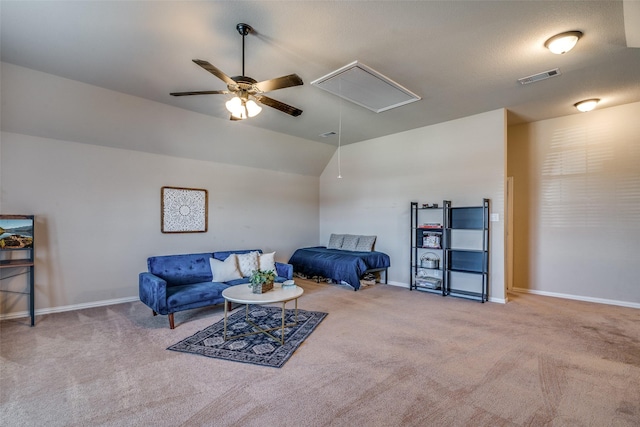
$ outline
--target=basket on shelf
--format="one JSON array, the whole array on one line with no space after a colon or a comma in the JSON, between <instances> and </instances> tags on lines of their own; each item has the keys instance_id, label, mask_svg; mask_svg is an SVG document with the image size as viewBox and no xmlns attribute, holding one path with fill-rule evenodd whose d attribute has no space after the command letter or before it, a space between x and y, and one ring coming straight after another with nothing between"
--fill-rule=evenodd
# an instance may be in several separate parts
<instances>
[{"instance_id":1,"label":"basket on shelf","mask_svg":"<svg viewBox=\"0 0 640 427\"><path fill-rule=\"evenodd\" d=\"M432 252L428 252L424 254L423 254L420 259L421 263L421 267L424 268L438 269L439 267L440 258L434 253Z\"/></svg>"}]
</instances>

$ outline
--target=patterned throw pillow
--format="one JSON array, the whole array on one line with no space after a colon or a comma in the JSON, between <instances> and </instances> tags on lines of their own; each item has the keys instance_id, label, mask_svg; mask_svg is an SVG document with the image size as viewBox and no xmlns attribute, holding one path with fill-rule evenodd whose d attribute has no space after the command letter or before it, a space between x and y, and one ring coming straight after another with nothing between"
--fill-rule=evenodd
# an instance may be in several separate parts
<instances>
[{"instance_id":1,"label":"patterned throw pillow","mask_svg":"<svg viewBox=\"0 0 640 427\"><path fill-rule=\"evenodd\" d=\"M327 248L330 249L341 249L343 244L344 239L344 235L340 234L331 234Z\"/></svg>"},{"instance_id":2,"label":"patterned throw pillow","mask_svg":"<svg viewBox=\"0 0 640 427\"><path fill-rule=\"evenodd\" d=\"M275 252L271 252L273 253L259 254L259 269L263 271L268 271L270 270L276 272L275 261L274 256L275 258Z\"/></svg>"},{"instance_id":3,"label":"patterned throw pillow","mask_svg":"<svg viewBox=\"0 0 640 427\"><path fill-rule=\"evenodd\" d=\"M359 236L357 245L355 250L358 251L364 251L368 252L372 251L373 247L374 244L377 236L361 236L363 235Z\"/></svg>"},{"instance_id":4,"label":"patterned throw pillow","mask_svg":"<svg viewBox=\"0 0 640 427\"><path fill-rule=\"evenodd\" d=\"M221 261L210 257L210 264L212 275L212 282L226 282L228 281L243 278L237 268L237 261L236 257L233 253L225 261Z\"/></svg>"},{"instance_id":5,"label":"patterned throw pillow","mask_svg":"<svg viewBox=\"0 0 640 427\"><path fill-rule=\"evenodd\" d=\"M249 277L254 270L258 270L259 264L258 252L249 252L251 253L239 254L235 254L237 258L238 262L238 266L242 277Z\"/></svg>"},{"instance_id":6,"label":"patterned throw pillow","mask_svg":"<svg viewBox=\"0 0 640 427\"><path fill-rule=\"evenodd\" d=\"M341 248L342 250L351 251L356 251L359 236L358 235L354 235L346 234L344 237L343 243Z\"/></svg>"}]
</instances>

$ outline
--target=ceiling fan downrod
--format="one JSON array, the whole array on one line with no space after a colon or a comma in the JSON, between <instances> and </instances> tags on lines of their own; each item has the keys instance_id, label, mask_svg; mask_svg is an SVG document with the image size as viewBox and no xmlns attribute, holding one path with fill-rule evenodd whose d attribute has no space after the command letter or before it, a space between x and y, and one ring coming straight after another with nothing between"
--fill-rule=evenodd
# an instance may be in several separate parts
<instances>
[{"instance_id":1,"label":"ceiling fan downrod","mask_svg":"<svg viewBox=\"0 0 640 427\"><path fill-rule=\"evenodd\" d=\"M249 25L244 23L241 23L237 24L236 28L240 35L242 35L242 76L245 76L245 36L254 31L252 27Z\"/></svg>"}]
</instances>

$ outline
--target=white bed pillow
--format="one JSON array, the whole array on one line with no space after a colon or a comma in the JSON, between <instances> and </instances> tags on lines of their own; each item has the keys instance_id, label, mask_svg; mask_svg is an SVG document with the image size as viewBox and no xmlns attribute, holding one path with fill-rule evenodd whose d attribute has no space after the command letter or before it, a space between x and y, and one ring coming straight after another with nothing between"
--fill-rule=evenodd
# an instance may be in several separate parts
<instances>
[{"instance_id":1,"label":"white bed pillow","mask_svg":"<svg viewBox=\"0 0 640 427\"><path fill-rule=\"evenodd\" d=\"M258 270L259 266L258 252L252 252L241 254L235 254L237 258L238 266L240 273L243 277L250 277L254 270Z\"/></svg>"},{"instance_id":2,"label":"white bed pillow","mask_svg":"<svg viewBox=\"0 0 640 427\"><path fill-rule=\"evenodd\" d=\"M270 253L264 253L258 255L259 259L259 269L263 271L268 271L270 270L276 272L275 259L275 252Z\"/></svg>"},{"instance_id":3,"label":"white bed pillow","mask_svg":"<svg viewBox=\"0 0 640 427\"><path fill-rule=\"evenodd\" d=\"M344 240L341 248L342 250L351 251L356 251L356 249L358 242L359 236L357 235L353 235L348 234L344 235Z\"/></svg>"},{"instance_id":4,"label":"white bed pillow","mask_svg":"<svg viewBox=\"0 0 640 427\"><path fill-rule=\"evenodd\" d=\"M330 237L329 242L327 246L328 249L341 249L343 244L344 239L344 235L342 234L331 234Z\"/></svg>"},{"instance_id":5,"label":"white bed pillow","mask_svg":"<svg viewBox=\"0 0 640 427\"><path fill-rule=\"evenodd\" d=\"M235 254L232 254L223 261L218 260L214 258L210 258L210 263L212 275L212 282L225 282L237 279L241 279L242 277L237 267L237 259Z\"/></svg>"},{"instance_id":6,"label":"white bed pillow","mask_svg":"<svg viewBox=\"0 0 640 427\"><path fill-rule=\"evenodd\" d=\"M358 239L357 245L355 250L360 251L369 252L373 250L373 247L377 236L368 236L360 235Z\"/></svg>"}]
</instances>

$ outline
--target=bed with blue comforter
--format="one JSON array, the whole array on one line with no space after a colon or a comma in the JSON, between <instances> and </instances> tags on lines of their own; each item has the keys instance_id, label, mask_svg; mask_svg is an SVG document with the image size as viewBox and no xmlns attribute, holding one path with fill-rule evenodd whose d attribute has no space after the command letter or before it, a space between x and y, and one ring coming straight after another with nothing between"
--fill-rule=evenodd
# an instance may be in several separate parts
<instances>
[{"instance_id":1,"label":"bed with blue comforter","mask_svg":"<svg viewBox=\"0 0 640 427\"><path fill-rule=\"evenodd\" d=\"M387 270L390 266L390 258L387 254L376 251L369 251L363 252L329 248L322 246L297 249L287 263L292 264L294 272L310 277L317 276L328 278L339 284L345 282L356 290L360 289L360 280L365 273L380 271L385 271L385 284L387 280Z\"/></svg>"}]
</instances>

